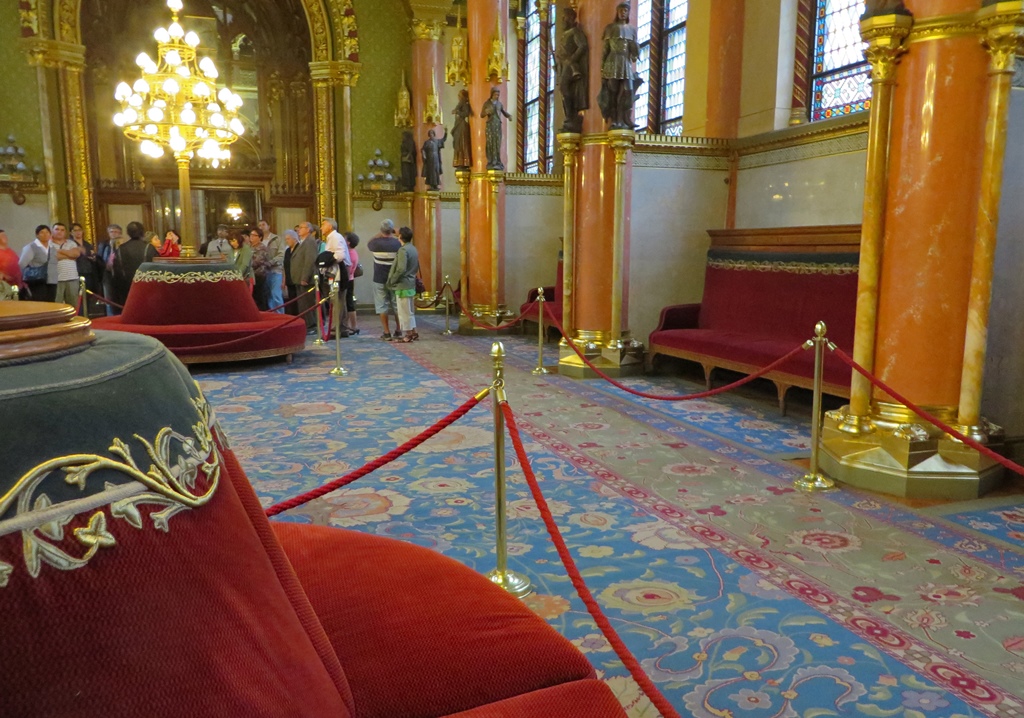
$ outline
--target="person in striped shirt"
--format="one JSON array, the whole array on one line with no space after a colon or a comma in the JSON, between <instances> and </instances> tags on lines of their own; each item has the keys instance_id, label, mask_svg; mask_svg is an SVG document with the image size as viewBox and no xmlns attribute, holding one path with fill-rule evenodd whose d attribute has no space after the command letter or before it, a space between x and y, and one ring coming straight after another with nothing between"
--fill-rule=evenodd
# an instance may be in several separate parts
<instances>
[{"instance_id":1,"label":"person in striped shirt","mask_svg":"<svg viewBox=\"0 0 1024 718\"><path fill-rule=\"evenodd\" d=\"M56 303L64 303L76 307L79 295L79 274L77 266L77 260L83 250L74 239L68 236L67 227L62 223L58 222L52 225L52 240L50 252L56 252L57 262L57 283L55 299Z\"/></svg>"}]
</instances>

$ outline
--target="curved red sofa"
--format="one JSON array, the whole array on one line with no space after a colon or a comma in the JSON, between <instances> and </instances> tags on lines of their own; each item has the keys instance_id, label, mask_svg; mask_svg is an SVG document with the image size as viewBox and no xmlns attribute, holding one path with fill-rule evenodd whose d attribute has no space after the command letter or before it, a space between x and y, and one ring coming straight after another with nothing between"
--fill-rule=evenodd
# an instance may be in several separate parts
<instances>
[{"instance_id":1,"label":"curved red sofa","mask_svg":"<svg viewBox=\"0 0 1024 718\"><path fill-rule=\"evenodd\" d=\"M305 348L306 324L290 316L257 310L248 285L231 264L180 261L174 262L156 262L143 264L137 273L121 316L98 319L93 322L97 328L142 334L159 339L185 364L241 360L290 355Z\"/></svg>"}]
</instances>

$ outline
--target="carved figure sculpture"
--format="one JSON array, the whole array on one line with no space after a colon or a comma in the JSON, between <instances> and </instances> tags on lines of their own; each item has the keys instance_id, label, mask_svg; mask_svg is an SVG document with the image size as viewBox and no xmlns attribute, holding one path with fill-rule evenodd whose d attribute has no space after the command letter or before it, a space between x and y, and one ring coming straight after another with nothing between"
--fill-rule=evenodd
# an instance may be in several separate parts
<instances>
[{"instance_id":1,"label":"carved figure sculpture","mask_svg":"<svg viewBox=\"0 0 1024 718\"><path fill-rule=\"evenodd\" d=\"M562 98L566 118L560 131L578 133L582 131L582 112L589 108L589 45L586 35L578 25L576 12L571 8L564 10L564 30L556 55L559 88Z\"/></svg>"},{"instance_id":2,"label":"carved figure sculpture","mask_svg":"<svg viewBox=\"0 0 1024 718\"><path fill-rule=\"evenodd\" d=\"M487 169L504 171L505 167L501 160L502 126L501 116L511 120L511 115L506 111L499 98L500 94L499 88L493 87L489 99L484 103L481 113L481 117L486 119L486 126L485 131L486 145Z\"/></svg>"},{"instance_id":3,"label":"carved figure sculpture","mask_svg":"<svg viewBox=\"0 0 1024 718\"><path fill-rule=\"evenodd\" d=\"M867 0L865 4L865 9L862 18L899 14L900 15L911 15L910 11L906 8L903 0Z\"/></svg>"},{"instance_id":4,"label":"carved figure sculpture","mask_svg":"<svg viewBox=\"0 0 1024 718\"><path fill-rule=\"evenodd\" d=\"M448 131L444 128L445 132L441 139L437 140L434 129L428 130L428 138L423 144L421 151L423 166L422 175L429 190L438 191L440 187L441 175L443 171L441 160L441 150L444 146Z\"/></svg>"},{"instance_id":5,"label":"carved figure sculpture","mask_svg":"<svg viewBox=\"0 0 1024 718\"><path fill-rule=\"evenodd\" d=\"M464 89L459 91L459 101L453 112L455 118L452 131L453 145L453 166L457 169L463 169L470 168L472 164L472 141L468 119L474 115L470 103L468 90Z\"/></svg>"},{"instance_id":6,"label":"carved figure sculpture","mask_svg":"<svg viewBox=\"0 0 1024 718\"><path fill-rule=\"evenodd\" d=\"M403 136L400 153L401 171L401 191L411 192L415 190L416 176L416 147L412 131L404 131Z\"/></svg>"},{"instance_id":7,"label":"carved figure sculpture","mask_svg":"<svg viewBox=\"0 0 1024 718\"><path fill-rule=\"evenodd\" d=\"M630 6L626 1L617 6L615 20L604 28L602 39L602 83L598 98L598 103L604 119L609 122L611 129L634 129L633 118L633 107L638 88L643 81L636 72L635 64L639 56L636 28L631 25L629 16Z\"/></svg>"}]
</instances>

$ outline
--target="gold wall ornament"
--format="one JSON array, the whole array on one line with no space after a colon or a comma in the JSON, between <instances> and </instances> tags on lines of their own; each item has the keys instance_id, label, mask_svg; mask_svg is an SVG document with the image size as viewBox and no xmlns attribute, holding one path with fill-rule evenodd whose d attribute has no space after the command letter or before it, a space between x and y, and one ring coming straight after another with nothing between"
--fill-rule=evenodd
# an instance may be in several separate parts
<instances>
[{"instance_id":1,"label":"gold wall ornament","mask_svg":"<svg viewBox=\"0 0 1024 718\"><path fill-rule=\"evenodd\" d=\"M78 454L54 458L38 465L19 478L0 499L0 516L15 507L14 516L3 523L21 532L25 567L32 579L39 577L43 563L63 571L84 567L100 549L116 546L116 539L108 529L106 514L101 510L93 513L86 526L74 529L72 534L85 550L81 555L73 555L65 540L65 529L75 516L108 504L112 518L125 521L136 529L144 529L144 519L139 507L143 505L165 507L148 515L154 528L168 533L170 518L178 513L204 506L215 495L220 479L220 457L213 438L212 411L201 393L191 400L198 414L189 436L164 426L151 441L136 434L133 438L141 445L145 458L140 466L128 443L115 437L107 451L116 458L95 454ZM67 514L60 511L62 504L54 505L45 489L47 484L66 484L84 491L96 472L114 472L132 480L122 484L104 483L104 489L69 502ZM14 568L13 564L0 560L0 588L5 587Z\"/></svg>"},{"instance_id":2,"label":"gold wall ornament","mask_svg":"<svg viewBox=\"0 0 1024 718\"><path fill-rule=\"evenodd\" d=\"M443 113L440 107L439 96L436 84L436 75L432 73L431 78L432 85L431 92L427 95L423 117L423 123L427 125L440 125L444 123Z\"/></svg>"},{"instance_id":3,"label":"gold wall ornament","mask_svg":"<svg viewBox=\"0 0 1024 718\"><path fill-rule=\"evenodd\" d=\"M448 60L445 69L445 82L453 86L459 84L467 86L470 84L470 63L468 53L467 39L462 27L461 6L458 6L457 15L456 31L452 36Z\"/></svg>"},{"instance_id":4,"label":"gold wall ornament","mask_svg":"<svg viewBox=\"0 0 1024 718\"><path fill-rule=\"evenodd\" d=\"M19 17L20 33L21 37L27 37L34 36L39 34L39 19L36 4L33 0L19 0Z\"/></svg>"},{"instance_id":5,"label":"gold wall ornament","mask_svg":"<svg viewBox=\"0 0 1024 718\"><path fill-rule=\"evenodd\" d=\"M406 83L405 71L403 69L401 84L398 92L397 103L397 107L395 113L395 126L399 128L411 128L415 124L412 116L411 101L411 95Z\"/></svg>"},{"instance_id":6,"label":"gold wall ornament","mask_svg":"<svg viewBox=\"0 0 1024 718\"><path fill-rule=\"evenodd\" d=\"M352 0L332 0L332 9L335 16L341 16L336 24L337 28L337 53L338 59L354 62L359 62L359 49L358 26Z\"/></svg>"},{"instance_id":7,"label":"gold wall ornament","mask_svg":"<svg viewBox=\"0 0 1024 718\"><path fill-rule=\"evenodd\" d=\"M436 41L440 41L443 33L443 28L440 22L436 20L432 21L427 21L417 18L413 18L411 25L411 31L414 40Z\"/></svg>"},{"instance_id":8,"label":"gold wall ornament","mask_svg":"<svg viewBox=\"0 0 1024 718\"><path fill-rule=\"evenodd\" d=\"M495 34L491 42L491 49L487 61L487 71L488 81L492 83L501 83L508 79L509 75L509 68L507 60L506 46L503 32L501 26L501 17L499 16L496 20Z\"/></svg>"}]
</instances>

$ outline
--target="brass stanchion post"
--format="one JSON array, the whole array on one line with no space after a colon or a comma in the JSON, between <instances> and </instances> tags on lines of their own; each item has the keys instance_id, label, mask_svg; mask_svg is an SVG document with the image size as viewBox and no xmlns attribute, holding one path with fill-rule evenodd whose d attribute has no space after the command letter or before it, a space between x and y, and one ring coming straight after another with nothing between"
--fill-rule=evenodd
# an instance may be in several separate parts
<instances>
[{"instance_id":1,"label":"brass stanchion post","mask_svg":"<svg viewBox=\"0 0 1024 718\"><path fill-rule=\"evenodd\" d=\"M88 306L88 298L86 286L86 281L84 277L79 276L79 291L81 311L81 315L84 317L89 317Z\"/></svg>"},{"instance_id":2,"label":"brass stanchion post","mask_svg":"<svg viewBox=\"0 0 1024 718\"><path fill-rule=\"evenodd\" d=\"M794 488L806 491L826 490L835 488L835 481L820 473L818 460L820 436L822 381L824 354L825 348L834 349L835 345L828 341L826 337L827 326L824 322L819 321L815 327L815 337L806 343L814 346L815 354L813 399L812 399L811 452L809 471L801 478L794 482Z\"/></svg>"},{"instance_id":3,"label":"brass stanchion post","mask_svg":"<svg viewBox=\"0 0 1024 718\"><path fill-rule=\"evenodd\" d=\"M318 331L317 337L313 343L316 346L321 346L325 345L325 341L323 339L323 333L322 300L320 292L320 287L318 279L315 279L316 282L314 291L316 300L315 307Z\"/></svg>"},{"instance_id":4,"label":"brass stanchion post","mask_svg":"<svg viewBox=\"0 0 1024 718\"><path fill-rule=\"evenodd\" d=\"M496 493L496 569L487 574L488 578L514 596L522 598L533 591L528 579L507 569L506 489L505 482L505 427L501 406L506 400L504 385L504 361L506 354L503 344L495 341L492 345L491 355L494 368L494 375L491 393L493 403L494 425Z\"/></svg>"},{"instance_id":5,"label":"brass stanchion post","mask_svg":"<svg viewBox=\"0 0 1024 718\"><path fill-rule=\"evenodd\" d=\"M538 287L538 306L538 363L536 368L532 370L531 374L536 375L545 375L550 373L543 365L544 320L545 296L543 287Z\"/></svg>"},{"instance_id":6,"label":"brass stanchion post","mask_svg":"<svg viewBox=\"0 0 1024 718\"><path fill-rule=\"evenodd\" d=\"M441 335L448 336L454 334L450 328L450 302L452 290L450 284L449 275L444 275L444 284L442 287L441 291L445 293L445 329Z\"/></svg>"},{"instance_id":7,"label":"brass stanchion post","mask_svg":"<svg viewBox=\"0 0 1024 718\"><path fill-rule=\"evenodd\" d=\"M336 366L329 372L331 376L340 377L348 374L348 370L341 366L341 355L340 342L341 336L340 331L341 313L336 307L333 312L334 316L334 324L336 355ZM331 301L329 304L333 306L339 299L339 283L336 282L332 288Z\"/></svg>"}]
</instances>

